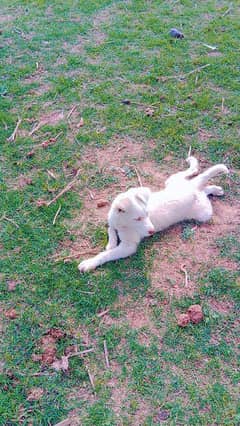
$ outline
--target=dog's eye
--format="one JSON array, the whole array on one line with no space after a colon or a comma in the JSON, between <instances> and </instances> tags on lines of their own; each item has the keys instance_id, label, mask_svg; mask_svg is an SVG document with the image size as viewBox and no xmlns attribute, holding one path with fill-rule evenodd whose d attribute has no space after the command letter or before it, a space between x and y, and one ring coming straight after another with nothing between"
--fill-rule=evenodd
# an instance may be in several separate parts
<instances>
[{"instance_id":1,"label":"dog's eye","mask_svg":"<svg viewBox=\"0 0 240 426\"><path fill-rule=\"evenodd\" d=\"M144 219L141 217L139 217L134 220L136 221L140 221Z\"/></svg>"}]
</instances>

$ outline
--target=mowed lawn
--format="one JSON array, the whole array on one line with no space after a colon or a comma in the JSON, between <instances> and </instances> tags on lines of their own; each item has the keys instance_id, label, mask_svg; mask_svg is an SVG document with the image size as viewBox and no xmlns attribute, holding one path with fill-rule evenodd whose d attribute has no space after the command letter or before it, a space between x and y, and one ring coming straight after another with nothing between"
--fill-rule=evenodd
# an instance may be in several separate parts
<instances>
[{"instance_id":1,"label":"mowed lawn","mask_svg":"<svg viewBox=\"0 0 240 426\"><path fill-rule=\"evenodd\" d=\"M1 0L0 9L0 268L0 348L0 426L33 425L133 426L172 425L236 425L240 424L239 395L239 268L240 254L239 163L240 144L239 109L240 70L239 27L240 7L238 1L210 1L72 0ZM226 195L212 201L215 215L209 224L184 223L142 242L135 256L107 264L92 273L80 274L77 268L79 261L103 249L107 241L106 219L109 205L116 194L140 183L159 189L168 175L186 167L185 159L190 147L203 169L220 161L229 167L231 175L214 180L223 186ZM177 323L179 316L195 304L201 305L204 317L201 322L182 328ZM173 27L184 33L184 38L174 39L169 33Z\"/></svg>"}]
</instances>

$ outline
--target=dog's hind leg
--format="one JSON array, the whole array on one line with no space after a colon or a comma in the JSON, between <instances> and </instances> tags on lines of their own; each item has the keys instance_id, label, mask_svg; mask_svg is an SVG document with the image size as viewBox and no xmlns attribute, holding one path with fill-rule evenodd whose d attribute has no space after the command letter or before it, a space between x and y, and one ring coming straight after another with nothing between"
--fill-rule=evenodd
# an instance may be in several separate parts
<instances>
[{"instance_id":1,"label":"dog's hind leg","mask_svg":"<svg viewBox=\"0 0 240 426\"><path fill-rule=\"evenodd\" d=\"M118 238L116 230L113 227L109 226L108 229L108 236L109 238L108 243L106 247L106 250L109 250L115 248L118 244Z\"/></svg>"},{"instance_id":2,"label":"dog's hind leg","mask_svg":"<svg viewBox=\"0 0 240 426\"><path fill-rule=\"evenodd\" d=\"M198 193L196 201L192 209L191 214L192 216L188 218L190 218L196 220L200 222L205 222L211 219L213 211L211 203L207 196L205 192L204 191Z\"/></svg>"},{"instance_id":3,"label":"dog's hind leg","mask_svg":"<svg viewBox=\"0 0 240 426\"><path fill-rule=\"evenodd\" d=\"M204 188L204 191L206 195L211 195L220 196L224 195L224 191L222 187L220 186L213 185L209 185Z\"/></svg>"},{"instance_id":4,"label":"dog's hind leg","mask_svg":"<svg viewBox=\"0 0 240 426\"><path fill-rule=\"evenodd\" d=\"M223 173L228 174L229 172L227 168L224 164L220 164L213 166L208 169L193 179L192 181L196 189L204 190L204 188L209 180ZM214 195L219 195L217 194L216 194Z\"/></svg>"},{"instance_id":5,"label":"dog's hind leg","mask_svg":"<svg viewBox=\"0 0 240 426\"><path fill-rule=\"evenodd\" d=\"M189 168L185 170L172 175L166 180L165 185L166 186L182 179L188 179L192 177L197 175L199 171L199 165L198 161L195 157L191 156L190 156L185 160L188 162L189 166Z\"/></svg>"}]
</instances>

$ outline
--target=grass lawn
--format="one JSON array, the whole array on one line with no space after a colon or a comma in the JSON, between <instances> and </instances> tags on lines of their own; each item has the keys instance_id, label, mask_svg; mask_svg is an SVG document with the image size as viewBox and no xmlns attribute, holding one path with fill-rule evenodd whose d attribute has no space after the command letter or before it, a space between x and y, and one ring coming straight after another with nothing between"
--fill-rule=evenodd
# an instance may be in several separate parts
<instances>
[{"instance_id":1,"label":"grass lawn","mask_svg":"<svg viewBox=\"0 0 240 426\"><path fill-rule=\"evenodd\" d=\"M240 9L238 1L188 1L95 0L89 1L1 0L0 11L0 190L0 289L0 348L0 426L35 425L132 426L173 425L238 425L240 421L238 399L239 367L238 349L239 339L239 188L240 143L239 110L239 23ZM118 192L139 184L139 176L144 185L159 188L170 174L185 167L185 159L190 146L203 167L220 162L228 165L231 175L217 179L225 189L225 197L213 199L214 217L209 224L184 223L143 242L135 256L105 265L92 273L80 274L77 268L79 261L100 251L107 241L106 221L109 204ZM180 329L176 318L194 304L201 304L204 314L203 321ZM183 40L169 36L170 28L177 28L185 34ZM103 200L107 205L99 207Z\"/></svg>"}]
</instances>

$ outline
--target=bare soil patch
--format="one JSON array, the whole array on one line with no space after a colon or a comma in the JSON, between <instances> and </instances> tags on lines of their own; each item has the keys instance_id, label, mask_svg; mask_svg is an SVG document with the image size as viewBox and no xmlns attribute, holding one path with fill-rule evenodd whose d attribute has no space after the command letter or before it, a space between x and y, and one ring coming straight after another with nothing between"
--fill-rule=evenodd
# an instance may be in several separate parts
<instances>
[{"instance_id":1,"label":"bare soil patch","mask_svg":"<svg viewBox=\"0 0 240 426\"><path fill-rule=\"evenodd\" d=\"M218 248L215 242L217 238L223 237L229 233L236 230L240 222L240 215L239 206L236 202L230 205L219 199L213 199L214 216L212 222L199 225L193 225L194 231L194 238L186 241L182 240L181 236L182 224L177 225L165 231L158 242L154 243L156 254L151 275L152 287L165 291L177 297L189 295L193 295L198 285L198 279L199 273L218 266L233 270L237 270L237 264L232 260L220 257ZM185 284L185 275L182 271L183 264L188 274L188 285Z\"/></svg>"},{"instance_id":2,"label":"bare soil patch","mask_svg":"<svg viewBox=\"0 0 240 426\"><path fill-rule=\"evenodd\" d=\"M234 305L233 304L233 303L229 301L218 300L211 298L208 302L212 309L216 311L221 314L225 315L229 314L232 310Z\"/></svg>"},{"instance_id":3,"label":"bare soil patch","mask_svg":"<svg viewBox=\"0 0 240 426\"><path fill-rule=\"evenodd\" d=\"M154 147L154 141L145 146L128 138L122 139L115 137L109 145L99 149L91 147L87 148L81 158L81 163L77 164L77 168L82 167L85 181L84 188L79 189L80 195L83 202L83 208L75 219L67 222L69 228L77 238L75 242L65 240L61 249L70 251L69 256L77 254L77 252L89 251L91 247L90 239L85 235L87 228L90 224L97 226L107 224L107 216L110 204L118 193L124 191L133 186L139 186L139 180L138 176L140 176L143 185L148 185L158 189L165 179L166 174L159 171L160 167L155 163L145 160L148 150ZM111 183L111 185L95 189L90 186L91 175L95 175L97 170L104 176L114 176L116 179L116 183ZM99 201L106 201L105 205L99 207Z\"/></svg>"},{"instance_id":4,"label":"bare soil patch","mask_svg":"<svg viewBox=\"0 0 240 426\"><path fill-rule=\"evenodd\" d=\"M139 399L136 401L136 397L128 388L128 382L122 382L117 378L113 378L108 382L108 386L112 389L111 396L111 407L116 415L117 419L121 419L122 416L126 416L131 410L129 406L131 401L131 396L132 396L137 403L137 409L134 414L129 416L129 419L131 419L131 425L136 426L143 425L146 418L151 412L151 408L149 406L146 401Z\"/></svg>"},{"instance_id":5,"label":"bare soil patch","mask_svg":"<svg viewBox=\"0 0 240 426\"><path fill-rule=\"evenodd\" d=\"M6 14L4 15L3 13L0 17L0 24L7 24L5 23L10 22L14 20L15 20L14 15Z\"/></svg>"}]
</instances>

